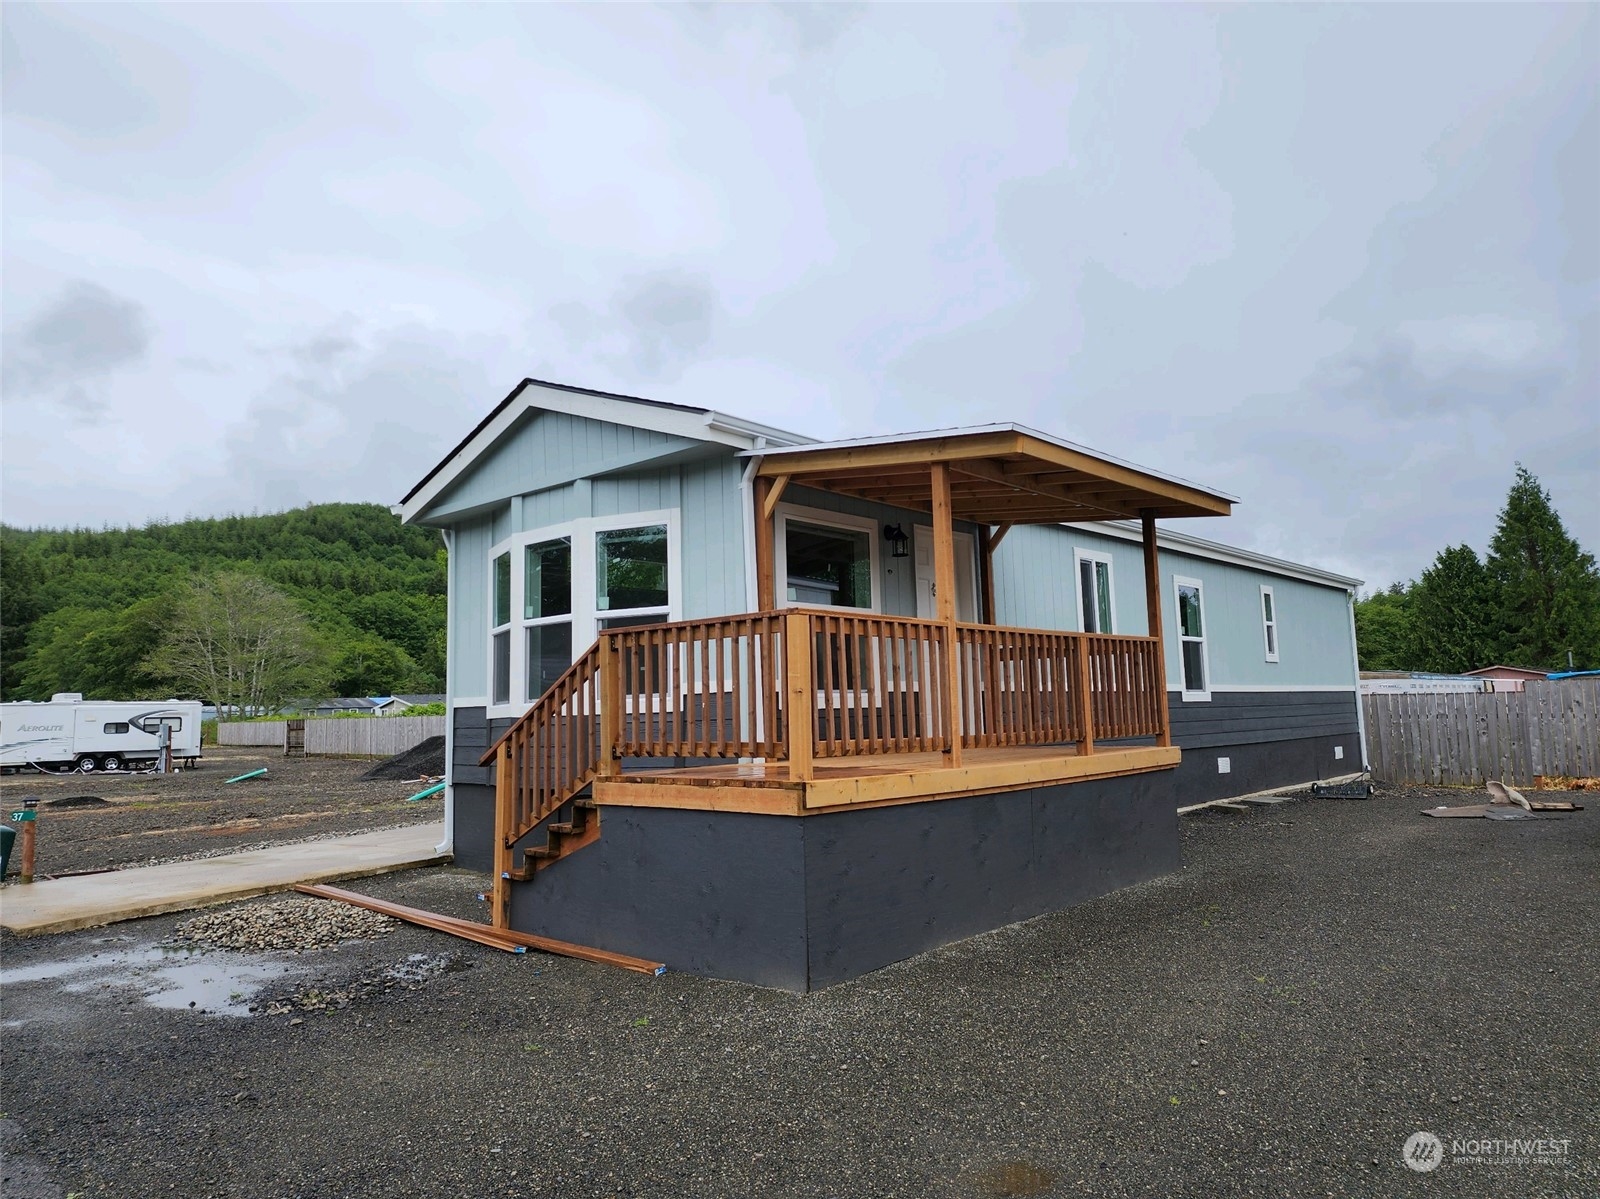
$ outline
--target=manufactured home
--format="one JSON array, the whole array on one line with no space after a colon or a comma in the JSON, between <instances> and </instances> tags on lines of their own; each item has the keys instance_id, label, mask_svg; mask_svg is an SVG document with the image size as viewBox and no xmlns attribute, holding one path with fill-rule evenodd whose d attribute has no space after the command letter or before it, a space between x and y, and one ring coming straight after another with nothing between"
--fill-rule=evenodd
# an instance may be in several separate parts
<instances>
[{"instance_id":1,"label":"manufactured home","mask_svg":"<svg viewBox=\"0 0 1600 1199\"><path fill-rule=\"evenodd\" d=\"M22 701L0 704L0 765L7 769L31 768L65 772L141 768L153 764L160 756L163 739L167 740L174 766L192 766L201 758L201 704L197 701L85 701L80 693L58 693L48 702Z\"/></svg>"},{"instance_id":2,"label":"manufactured home","mask_svg":"<svg viewBox=\"0 0 1600 1199\"><path fill-rule=\"evenodd\" d=\"M1183 534L1175 524L1229 514L1236 498L1014 423L826 443L719 412L526 379L396 506L404 521L439 529L449 553L447 841L459 863L494 872L496 924L666 961L671 968L799 990L824 986L939 945L1179 868L1179 806L1359 772L1363 761L1352 607L1358 581Z\"/></svg>"}]
</instances>

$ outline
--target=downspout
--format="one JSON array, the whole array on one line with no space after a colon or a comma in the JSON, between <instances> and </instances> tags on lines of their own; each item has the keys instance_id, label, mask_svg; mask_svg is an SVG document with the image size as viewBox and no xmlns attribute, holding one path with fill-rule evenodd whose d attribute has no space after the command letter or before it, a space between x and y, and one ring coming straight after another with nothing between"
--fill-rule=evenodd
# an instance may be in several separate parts
<instances>
[{"instance_id":1,"label":"downspout","mask_svg":"<svg viewBox=\"0 0 1600 1199\"><path fill-rule=\"evenodd\" d=\"M741 522L744 546L745 576L747 595L746 612L759 611L759 586L757 576L755 515L753 508L753 480L764 458L760 453L750 458L742 475L739 491L743 516ZM757 436L752 448L759 451L766 448L767 442L765 436Z\"/></svg>"},{"instance_id":2,"label":"downspout","mask_svg":"<svg viewBox=\"0 0 1600 1199\"><path fill-rule=\"evenodd\" d=\"M454 705L456 697L452 685L452 670L455 659L455 634L453 620L453 570L454 566L453 541L453 529L439 530L447 552L447 611L445 684L446 688L446 710L444 787L443 838L433 851L438 854L453 854L454 814L453 756L454 738Z\"/></svg>"},{"instance_id":3,"label":"downspout","mask_svg":"<svg viewBox=\"0 0 1600 1199\"><path fill-rule=\"evenodd\" d=\"M1353 679L1354 678L1362 772L1370 771L1367 749L1367 733L1364 715L1364 699L1361 689L1359 659L1354 613L1355 599L1355 589L1347 589L1347 602L1352 653Z\"/></svg>"}]
</instances>

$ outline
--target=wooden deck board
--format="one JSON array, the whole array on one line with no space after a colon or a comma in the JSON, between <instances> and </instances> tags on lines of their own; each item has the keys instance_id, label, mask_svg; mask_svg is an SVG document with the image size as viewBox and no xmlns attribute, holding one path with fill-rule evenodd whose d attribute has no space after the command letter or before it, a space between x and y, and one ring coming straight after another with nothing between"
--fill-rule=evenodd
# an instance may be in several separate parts
<instances>
[{"instance_id":1,"label":"wooden deck board","mask_svg":"<svg viewBox=\"0 0 1600 1199\"><path fill-rule=\"evenodd\" d=\"M785 815L802 815L845 808L916 802L1119 776L1175 767L1181 755L1175 747L1140 747L1108 750L1085 756L1077 755L1071 746L1003 747L966 750L961 767L946 766L940 753L893 754L816 760L811 780L790 780L787 763L739 763L638 771L596 782L593 798L601 805L663 807Z\"/></svg>"}]
</instances>

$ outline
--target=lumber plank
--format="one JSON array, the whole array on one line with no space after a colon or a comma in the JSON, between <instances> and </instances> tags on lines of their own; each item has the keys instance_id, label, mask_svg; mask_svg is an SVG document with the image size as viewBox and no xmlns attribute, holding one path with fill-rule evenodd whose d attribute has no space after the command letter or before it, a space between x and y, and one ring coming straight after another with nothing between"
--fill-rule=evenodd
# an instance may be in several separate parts
<instances>
[{"instance_id":1,"label":"lumber plank","mask_svg":"<svg viewBox=\"0 0 1600 1199\"><path fill-rule=\"evenodd\" d=\"M301 884L295 890L315 897L344 902L438 931L446 932L511 952L520 952L530 948L657 976L665 972L665 964L657 962L508 929L496 929L471 921L429 912L330 886Z\"/></svg>"}]
</instances>

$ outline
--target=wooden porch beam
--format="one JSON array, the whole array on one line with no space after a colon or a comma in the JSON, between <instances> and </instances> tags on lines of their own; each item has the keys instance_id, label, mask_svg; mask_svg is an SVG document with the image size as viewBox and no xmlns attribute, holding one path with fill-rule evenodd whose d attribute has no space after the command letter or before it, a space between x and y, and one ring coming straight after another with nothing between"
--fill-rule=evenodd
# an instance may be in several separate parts
<instances>
[{"instance_id":1,"label":"wooden porch beam","mask_svg":"<svg viewBox=\"0 0 1600 1199\"><path fill-rule=\"evenodd\" d=\"M1098 494L1091 501L1062 487L1035 482L1026 474L1007 474L998 464L968 460L953 464L955 469L965 474L999 484L1010 490L1025 492L1070 505L1094 507L1126 518L1136 516L1136 512L1124 505L1117 505L1102 501Z\"/></svg>"},{"instance_id":2,"label":"wooden porch beam","mask_svg":"<svg viewBox=\"0 0 1600 1199\"><path fill-rule=\"evenodd\" d=\"M986 457L1017 453L1023 437L1013 431L972 436L945 438L807 452L768 451L757 473L775 477L780 474L790 474L804 482L810 477L911 464L925 470L929 464L974 457Z\"/></svg>"},{"instance_id":3,"label":"wooden porch beam","mask_svg":"<svg viewBox=\"0 0 1600 1199\"><path fill-rule=\"evenodd\" d=\"M783 474L772 480L768 493L762 504L762 516L767 520L772 520L777 506L783 493L791 479L791 475Z\"/></svg>"},{"instance_id":4,"label":"wooden porch beam","mask_svg":"<svg viewBox=\"0 0 1600 1199\"><path fill-rule=\"evenodd\" d=\"M1005 521L999 523L990 535L989 547L991 552L997 549L1013 526L1014 522Z\"/></svg>"}]
</instances>

